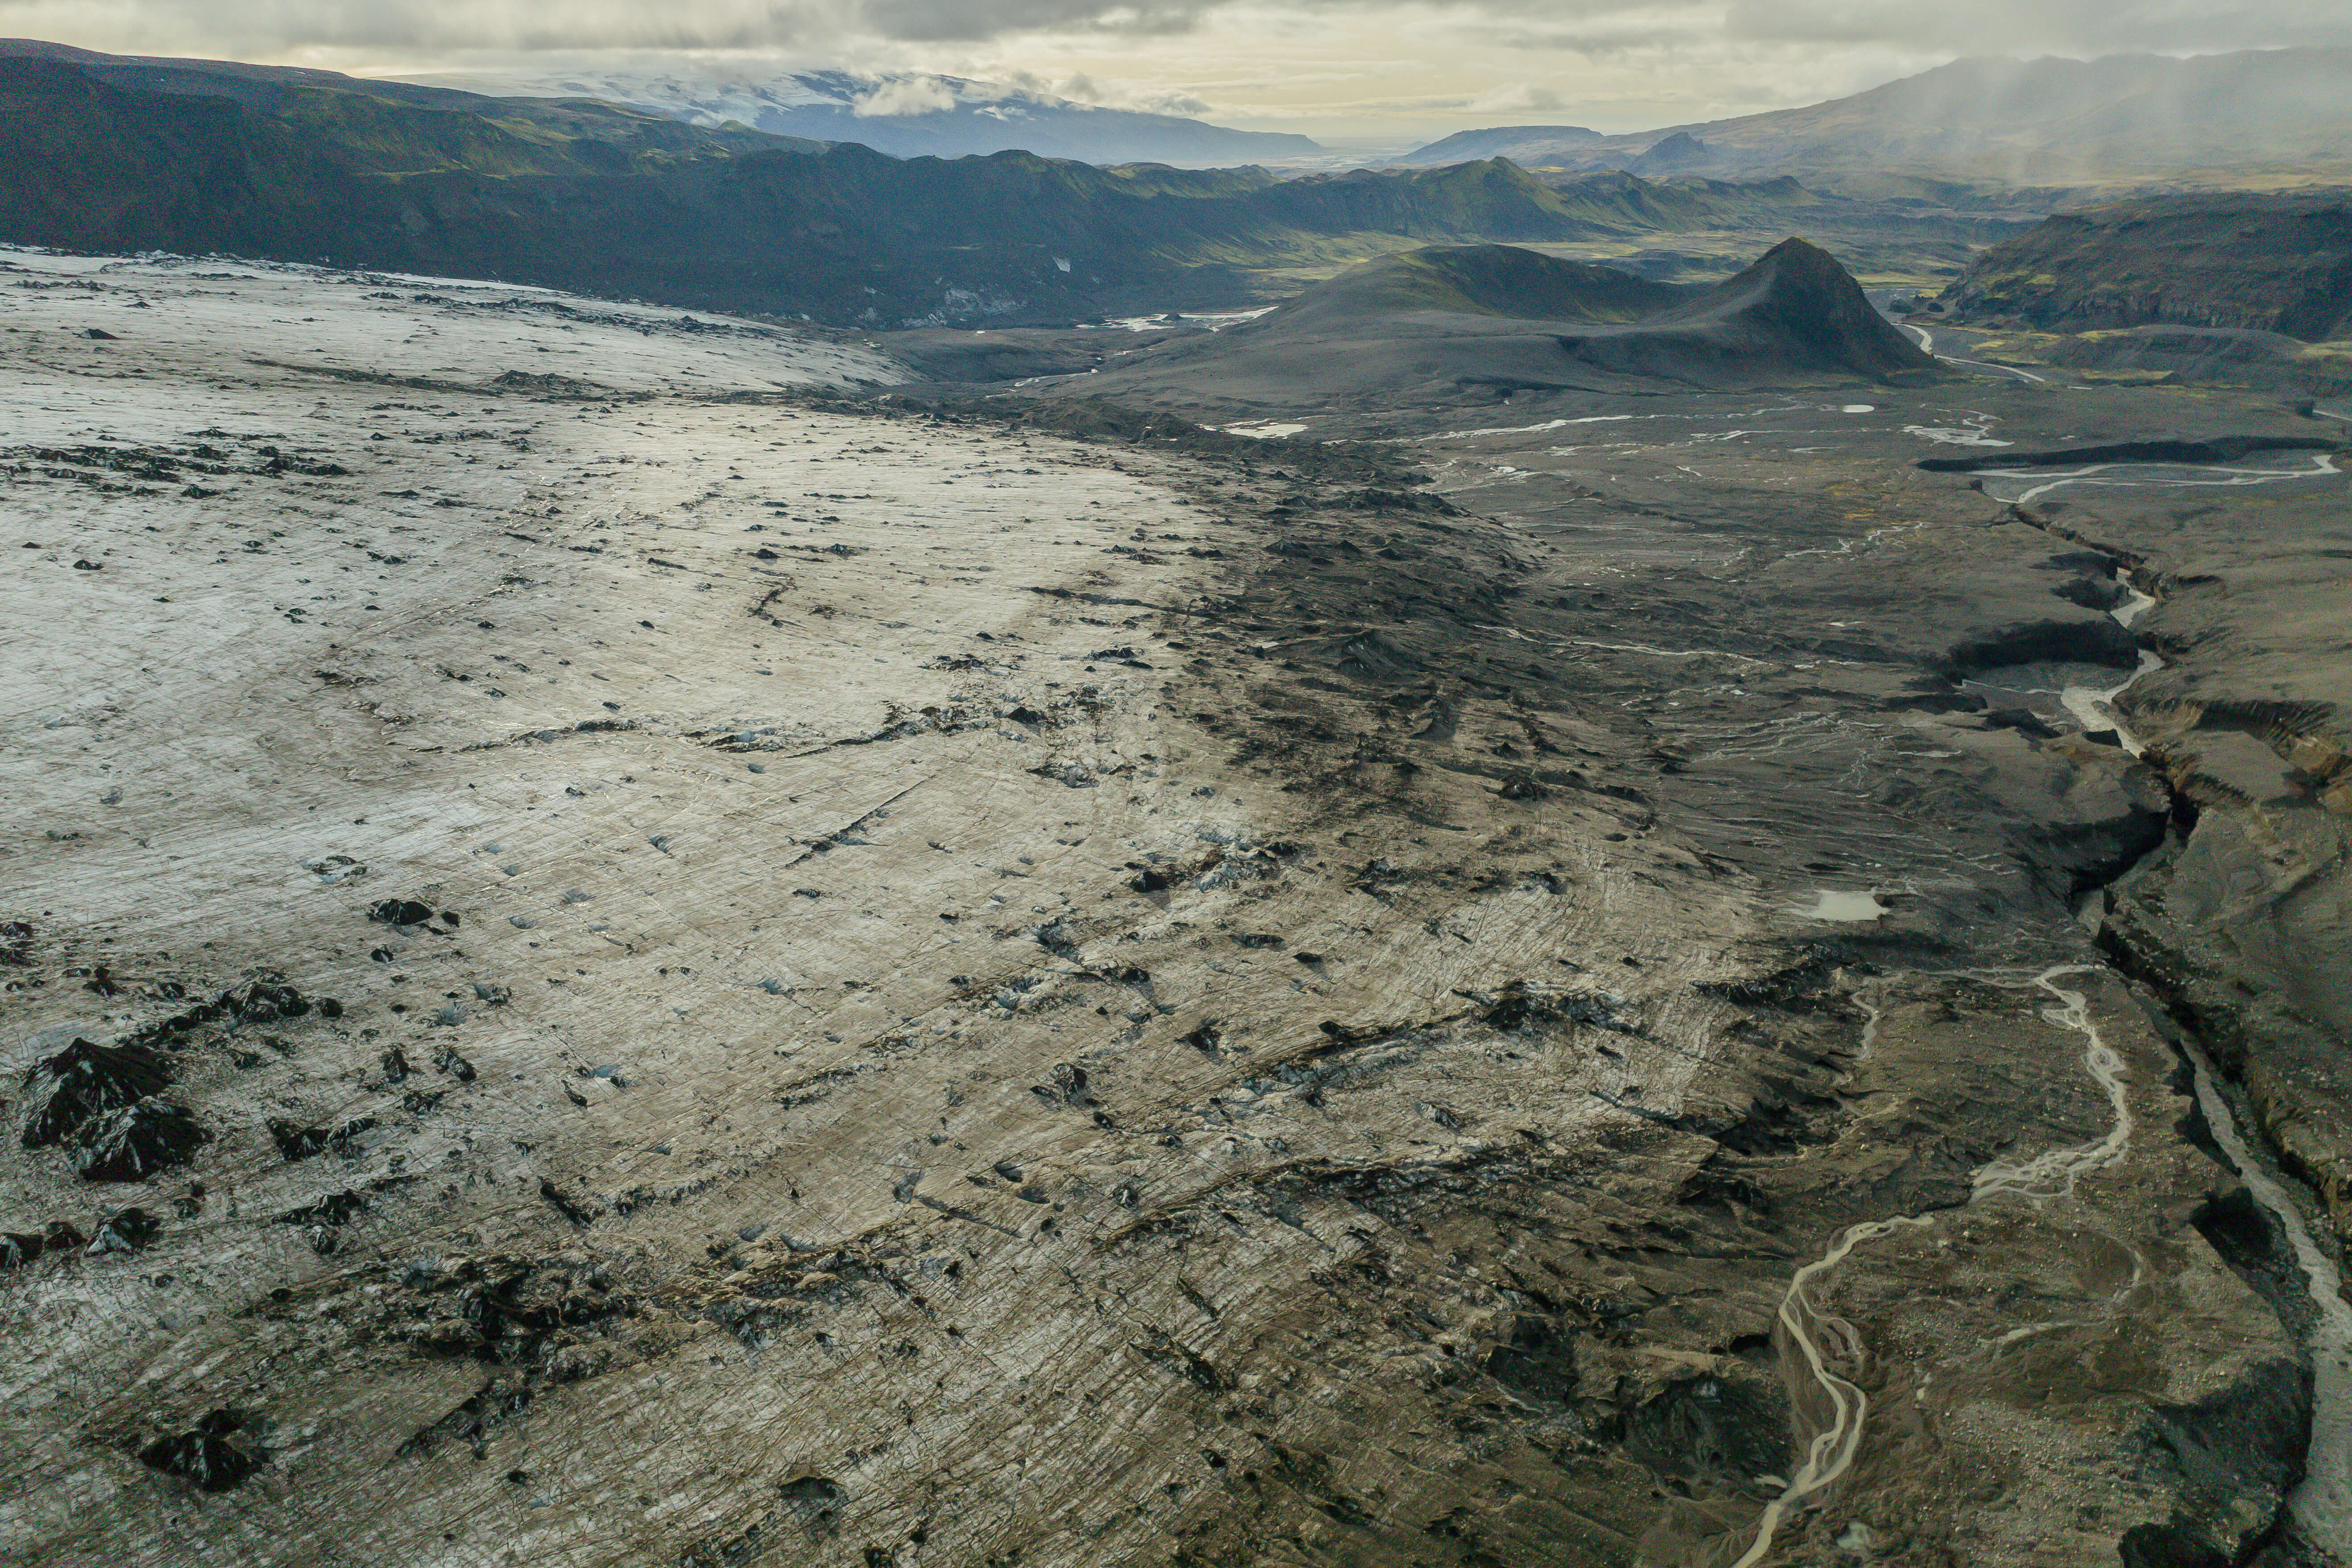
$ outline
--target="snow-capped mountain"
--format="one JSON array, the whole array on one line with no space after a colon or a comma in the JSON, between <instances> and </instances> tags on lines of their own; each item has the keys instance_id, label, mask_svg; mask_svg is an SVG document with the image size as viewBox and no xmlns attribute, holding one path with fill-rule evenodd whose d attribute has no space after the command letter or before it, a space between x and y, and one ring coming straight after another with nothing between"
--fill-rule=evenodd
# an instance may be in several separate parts
<instances>
[{"instance_id":1,"label":"snow-capped mountain","mask_svg":"<svg viewBox=\"0 0 2352 1568\"><path fill-rule=\"evenodd\" d=\"M713 128L730 121L778 134L863 143L894 156L959 156L1015 149L1101 164L1155 162L1188 166L1217 166L1309 158L1322 150L1304 135L1234 130L1183 117L1100 107L992 83L924 75L860 76L840 71L816 71L739 82L655 72L579 72L525 76L436 75L408 79L497 96L587 97L625 103Z\"/></svg>"}]
</instances>

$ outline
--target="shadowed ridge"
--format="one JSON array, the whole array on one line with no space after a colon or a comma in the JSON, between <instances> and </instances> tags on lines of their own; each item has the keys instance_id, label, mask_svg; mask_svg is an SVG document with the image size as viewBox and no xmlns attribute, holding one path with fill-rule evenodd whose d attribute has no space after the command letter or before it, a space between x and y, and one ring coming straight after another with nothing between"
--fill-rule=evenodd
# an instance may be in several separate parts
<instances>
[{"instance_id":1,"label":"shadowed ridge","mask_svg":"<svg viewBox=\"0 0 2352 1568\"><path fill-rule=\"evenodd\" d=\"M1792 237L1780 243L1747 268L1705 295L1654 319L1659 325L1670 321L1740 326L1784 339L1791 352L1871 376L1931 369L1934 361L1872 306L1854 279L1833 257L1805 240Z\"/></svg>"},{"instance_id":2,"label":"shadowed ridge","mask_svg":"<svg viewBox=\"0 0 2352 1568\"><path fill-rule=\"evenodd\" d=\"M1563 347L1586 362L1624 373L1714 383L1725 378L1844 373L1874 380L1933 371L1934 362L1872 307L1854 280L1832 257L1803 239L1791 237L1740 273L1697 297L1649 317L1633 328L1563 340Z\"/></svg>"},{"instance_id":3,"label":"shadowed ridge","mask_svg":"<svg viewBox=\"0 0 2352 1568\"><path fill-rule=\"evenodd\" d=\"M1247 330L1259 336L1342 329L1372 317L1427 312L1582 323L1629 322L1654 314L1687 298L1690 290L1659 283L1615 268L1559 259L1518 247L1496 245L1434 246L1379 258L1311 286Z\"/></svg>"},{"instance_id":4,"label":"shadowed ridge","mask_svg":"<svg viewBox=\"0 0 2352 1568\"><path fill-rule=\"evenodd\" d=\"M2155 195L2059 214L1979 255L1941 297L1960 319L2021 321L2044 331L2071 332L2154 325L2243 329L2315 342L2352 335L2352 189L2316 187L2279 193L2222 192Z\"/></svg>"},{"instance_id":5,"label":"shadowed ridge","mask_svg":"<svg viewBox=\"0 0 2352 1568\"><path fill-rule=\"evenodd\" d=\"M1455 132L1390 161L1393 163L1427 166L1441 165L1466 159L1507 157L1525 167L1558 160L1573 149L1605 140L1600 132L1580 126L1529 125L1483 129Z\"/></svg>"},{"instance_id":6,"label":"shadowed ridge","mask_svg":"<svg viewBox=\"0 0 2352 1568\"><path fill-rule=\"evenodd\" d=\"M231 60L176 57L114 55L37 39L0 37L0 60L40 60L71 68L81 75L123 91L230 99L263 112L278 113L299 90L356 95L410 107L496 115L541 125L560 134L578 121L660 121L665 117L586 99L504 100L456 89L352 76L322 68L251 64ZM762 136L760 142L807 152L820 151L826 143L803 139ZM693 145L691 139L672 134L677 145Z\"/></svg>"}]
</instances>

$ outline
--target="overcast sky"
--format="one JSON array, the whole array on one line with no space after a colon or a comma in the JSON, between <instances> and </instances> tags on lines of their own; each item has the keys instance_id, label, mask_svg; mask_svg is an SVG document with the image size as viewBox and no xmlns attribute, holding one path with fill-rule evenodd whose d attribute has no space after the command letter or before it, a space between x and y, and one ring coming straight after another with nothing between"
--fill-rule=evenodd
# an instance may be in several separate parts
<instances>
[{"instance_id":1,"label":"overcast sky","mask_svg":"<svg viewBox=\"0 0 2352 1568\"><path fill-rule=\"evenodd\" d=\"M375 76L464 69L659 68L744 79L809 67L927 71L1014 81L1089 101L1194 114L1223 123L1341 138L1413 141L1471 125L1565 122L1619 132L1803 103L1848 93L1970 53L2096 55L2129 48L2175 54L2300 44L2352 44L2352 2L2336 0L1461 0L1454 4L1387 0L0 0L0 32L116 52L192 55L311 65Z\"/></svg>"}]
</instances>

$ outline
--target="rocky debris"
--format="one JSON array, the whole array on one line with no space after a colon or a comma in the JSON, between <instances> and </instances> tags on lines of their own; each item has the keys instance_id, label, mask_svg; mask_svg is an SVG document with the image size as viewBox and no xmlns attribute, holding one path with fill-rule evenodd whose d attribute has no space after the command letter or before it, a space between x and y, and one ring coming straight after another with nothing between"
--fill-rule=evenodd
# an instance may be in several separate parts
<instances>
[{"instance_id":1,"label":"rocky debris","mask_svg":"<svg viewBox=\"0 0 2352 1568\"><path fill-rule=\"evenodd\" d=\"M1535 987L1523 979L1507 982L1484 1016L1484 1022L1498 1029L1517 1029L1532 1024L1559 1023L1585 1026L1626 1035L1641 1032L1621 1016L1618 1010L1626 1005L1625 999L1602 993L1582 993Z\"/></svg>"},{"instance_id":2,"label":"rocky debris","mask_svg":"<svg viewBox=\"0 0 2352 1568\"><path fill-rule=\"evenodd\" d=\"M250 1441L248 1418L236 1412L222 1409L209 1412L186 1431L158 1438L138 1450L138 1458L150 1468L189 1482L201 1491L214 1493L234 1489L249 1479L265 1462L265 1455Z\"/></svg>"},{"instance_id":3,"label":"rocky debris","mask_svg":"<svg viewBox=\"0 0 2352 1568\"><path fill-rule=\"evenodd\" d=\"M149 1245L160 1229L160 1221L143 1208L133 1206L115 1211L101 1219L87 1249L89 1255L139 1250Z\"/></svg>"},{"instance_id":4,"label":"rocky debris","mask_svg":"<svg viewBox=\"0 0 2352 1568\"><path fill-rule=\"evenodd\" d=\"M228 988L213 1004L215 1018L225 1018L240 1026L299 1018L311 1011L312 1003L293 987L274 977L259 977Z\"/></svg>"},{"instance_id":5,"label":"rocky debris","mask_svg":"<svg viewBox=\"0 0 2352 1568\"><path fill-rule=\"evenodd\" d=\"M189 1162L211 1136L184 1107L151 1098L103 1113L82 1124L74 1134L76 1168L85 1181L135 1182Z\"/></svg>"},{"instance_id":6,"label":"rocky debris","mask_svg":"<svg viewBox=\"0 0 2352 1568\"><path fill-rule=\"evenodd\" d=\"M340 1231L371 1208L367 1196L348 1188L275 1215L278 1224L304 1226L306 1242L320 1256L333 1255L341 1244Z\"/></svg>"},{"instance_id":7,"label":"rocky debris","mask_svg":"<svg viewBox=\"0 0 2352 1568\"><path fill-rule=\"evenodd\" d=\"M593 1209L577 1202L549 1180L542 1178L539 1185L539 1195L569 1223L584 1230L593 1222L596 1215Z\"/></svg>"},{"instance_id":8,"label":"rocky debris","mask_svg":"<svg viewBox=\"0 0 2352 1568\"><path fill-rule=\"evenodd\" d=\"M778 1502L739 1533L708 1536L688 1546L679 1556L679 1568L734 1568L777 1546L821 1541L837 1532L845 1493L837 1482L820 1476L799 1476L777 1485ZM885 1553L869 1550L869 1558Z\"/></svg>"},{"instance_id":9,"label":"rocky debris","mask_svg":"<svg viewBox=\"0 0 2352 1568\"><path fill-rule=\"evenodd\" d=\"M289 1163L299 1162L326 1152L346 1156L358 1152L357 1145L362 1135L377 1125L373 1117L360 1117L344 1121L332 1128L307 1127L285 1119L270 1119L267 1129L283 1158Z\"/></svg>"},{"instance_id":10,"label":"rocky debris","mask_svg":"<svg viewBox=\"0 0 2352 1568\"><path fill-rule=\"evenodd\" d=\"M364 878L368 872L368 867L352 857L339 854L303 863L303 868L311 871L323 885L333 886Z\"/></svg>"},{"instance_id":11,"label":"rocky debris","mask_svg":"<svg viewBox=\"0 0 2352 1568\"><path fill-rule=\"evenodd\" d=\"M1840 970L1849 968L1867 973L1874 965L1858 947L1840 942L1813 942L1799 945L1783 963L1765 973L1727 981L1701 982L1697 988L1703 994L1746 1006L1769 1007L1790 1013L1810 1013L1828 1006L1842 1014L1849 1014L1853 1004L1838 983Z\"/></svg>"},{"instance_id":12,"label":"rocky debris","mask_svg":"<svg viewBox=\"0 0 2352 1568\"><path fill-rule=\"evenodd\" d=\"M388 1322L401 1339L434 1359L456 1357L507 1366L533 1364L551 1349L577 1339L579 1332L626 1318L633 1302L602 1266L573 1257L541 1258L504 1254L418 1264L402 1272L400 1285L409 1300L424 1305L421 1311L405 1307Z\"/></svg>"},{"instance_id":13,"label":"rocky debris","mask_svg":"<svg viewBox=\"0 0 2352 1568\"><path fill-rule=\"evenodd\" d=\"M47 1147L64 1142L98 1117L162 1092L172 1080L174 1064L169 1055L151 1046L133 1042L109 1047L78 1037L64 1050L36 1063L22 1079L31 1110L20 1139L26 1148Z\"/></svg>"},{"instance_id":14,"label":"rocky debris","mask_svg":"<svg viewBox=\"0 0 2352 1568\"><path fill-rule=\"evenodd\" d=\"M996 423L1016 431L1049 433L1087 442L1107 443L1230 460L1279 462L1304 477L1338 482L1352 479L1395 485L1425 477L1392 454L1368 443L1320 441L1291 437L1263 439L1231 433L1164 410L1139 411L1103 399L1087 398L1043 403L1028 399L919 400L899 393L875 399L877 408L951 409L962 416Z\"/></svg>"},{"instance_id":15,"label":"rocky debris","mask_svg":"<svg viewBox=\"0 0 2352 1568\"><path fill-rule=\"evenodd\" d=\"M1791 1466L1790 1409L1787 1392L1778 1377L1728 1359L1717 1371L1668 1382L1622 1415L1624 1450L1655 1473L1734 1492L1748 1489L1753 1477L1787 1474Z\"/></svg>"},{"instance_id":16,"label":"rocky debris","mask_svg":"<svg viewBox=\"0 0 2352 1568\"><path fill-rule=\"evenodd\" d=\"M165 1046L179 1049L186 1034L207 1022L226 1021L236 1026L302 1016L313 1005L283 983L262 977L231 987L215 999L145 1027L116 1045L101 1045L81 1038L27 1070L24 1081L31 1109L20 1140L26 1148L70 1145L79 1174L91 1181L136 1181L188 1162L211 1137L186 1107L159 1098L174 1078L177 1063ZM92 984L107 978L100 965Z\"/></svg>"},{"instance_id":17,"label":"rocky debris","mask_svg":"<svg viewBox=\"0 0 2352 1568\"><path fill-rule=\"evenodd\" d=\"M262 970L221 992L217 996L138 1029L123 1044L150 1048L160 1046L174 1052L184 1049L192 1034L207 1025L226 1024L232 1031L250 1026L295 1020L315 1013L328 1020L342 1016L341 1002L331 997L308 998L274 971Z\"/></svg>"},{"instance_id":18,"label":"rocky debris","mask_svg":"<svg viewBox=\"0 0 2352 1568\"><path fill-rule=\"evenodd\" d=\"M27 1268L44 1256L67 1258L143 1246L154 1235L155 1222L143 1210L133 1207L116 1212L101 1224L101 1240L105 1240L105 1226L120 1224L113 1241L102 1246L95 1245L68 1221L52 1221L40 1233L0 1233L0 1268Z\"/></svg>"},{"instance_id":19,"label":"rocky debris","mask_svg":"<svg viewBox=\"0 0 2352 1568\"><path fill-rule=\"evenodd\" d=\"M467 1445L477 1461L488 1457L488 1442L499 1428L528 1411L537 1392L528 1380L518 1377L493 1377L460 1404L433 1422L417 1429L394 1450L394 1458L411 1458L429 1453L440 1441L453 1439Z\"/></svg>"},{"instance_id":20,"label":"rocky debris","mask_svg":"<svg viewBox=\"0 0 2352 1568\"><path fill-rule=\"evenodd\" d=\"M2256 1366L2226 1388L2189 1404L2154 1403L2144 1428L2151 1462L2169 1471L2179 1506L2167 1521L2136 1526L2118 1543L2125 1563L2246 1563L2277 1531L2276 1503L2303 1479L2312 1413L2312 1372L2306 1367L2275 1361Z\"/></svg>"},{"instance_id":21,"label":"rocky debris","mask_svg":"<svg viewBox=\"0 0 2352 1568\"><path fill-rule=\"evenodd\" d=\"M240 468L228 454L202 442L191 447L160 447L133 444L85 445L77 447L22 447L0 449L0 464L46 478L75 481L102 494L153 494L136 481L178 482L188 471L215 476L243 474L278 478L289 472L312 477L342 477L349 472L338 465L285 453L274 445L257 446L253 455L258 460ZM107 474L122 474L132 483L110 482Z\"/></svg>"},{"instance_id":22,"label":"rocky debris","mask_svg":"<svg viewBox=\"0 0 2352 1568\"><path fill-rule=\"evenodd\" d=\"M535 1259L510 1254L415 1265L400 1274L398 1296L379 1320L382 1334L432 1360L468 1360L498 1370L461 1404L414 1432L399 1445L397 1458L418 1457L448 1439L463 1443L481 1458L496 1431L528 1412L541 1390L635 1363L642 1354L632 1341L659 1346L664 1331L640 1321L645 1311L636 1299L618 1289L604 1267L572 1257Z\"/></svg>"}]
</instances>

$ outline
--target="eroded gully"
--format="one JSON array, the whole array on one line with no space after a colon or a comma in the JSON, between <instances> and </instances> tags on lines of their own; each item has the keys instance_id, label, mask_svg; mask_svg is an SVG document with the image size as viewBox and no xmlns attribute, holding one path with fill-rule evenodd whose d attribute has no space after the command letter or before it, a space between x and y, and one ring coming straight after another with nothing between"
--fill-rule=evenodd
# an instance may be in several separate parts
<instances>
[{"instance_id":1,"label":"eroded gully","mask_svg":"<svg viewBox=\"0 0 2352 1568\"><path fill-rule=\"evenodd\" d=\"M2203 1050L2186 1036L2180 1048L2192 1071L2198 1102L2221 1150L2252 1196L2288 1240L2312 1308L2301 1338L2314 1374L2314 1415L2304 1479L2289 1497L2289 1525L2295 1537L2333 1562L2352 1563L2352 1307L2343 1300L2338 1265L2305 1221L2301 1205L2252 1149ZM1941 1217L1934 1211L1864 1222L1836 1233L1820 1258L1796 1270L1777 1310L1776 1333L1784 1357L1793 1352L1810 1385L1792 1382L1794 1415L1804 1458L1780 1494L1768 1502L1733 1568L1754 1568L1769 1560L1780 1529L1791 1517L1818 1503L1855 1462L1871 1405L1868 1393L1837 1369L1859 1364L1864 1350L1855 1326L1815 1301L1812 1291L1856 1249L1898 1231L1929 1228ZM2085 993L2058 984L2068 975L2103 972L2096 964L2056 964L2031 976L1975 972L1970 978L2044 992L2057 1004L2042 1009L2043 1020L2083 1036L2083 1068L2108 1097L2110 1125L2100 1139L2043 1152L2021 1163L1992 1161L1974 1173L1969 1205L2011 1199L2039 1206L2072 1194L2079 1179L2123 1157L2133 1131L2122 1059L2100 1035ZM2061 695L2063 705L2090 731L2108 731L2134 757L2144 751L2112 706L2132 685L2164 667L2161 658L2144 648L2133 676L2111 688L2072 687ZM2110 613L2127 628L2157 601L2135 585L2130 601ZM1878 1006L1865 998L1864 1055L1879 1024Z\"/></svg>"}]
</instances>

